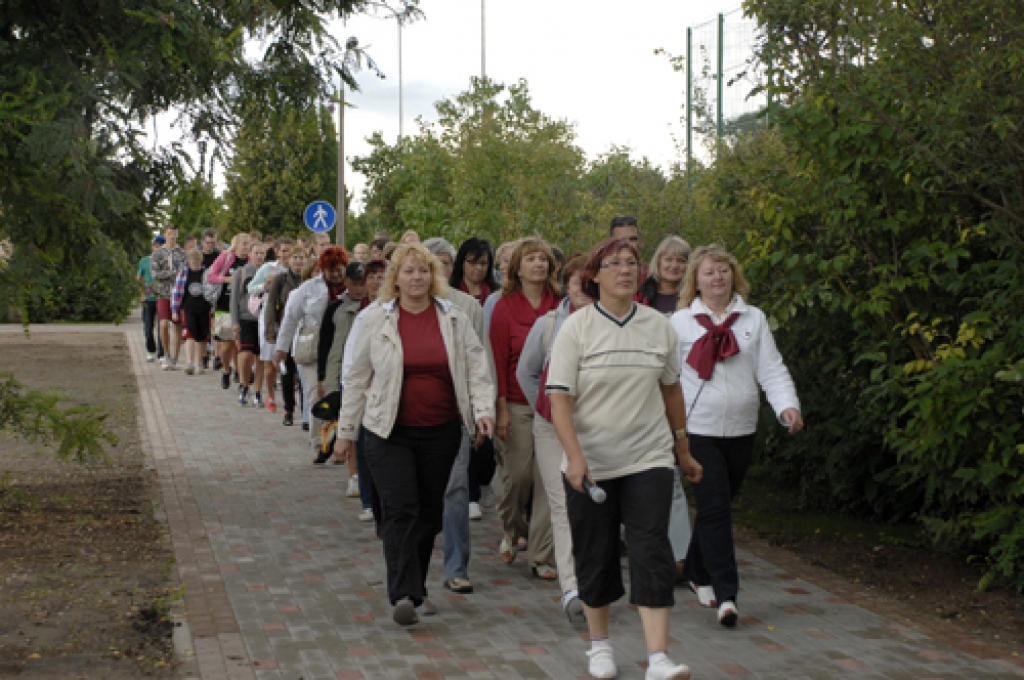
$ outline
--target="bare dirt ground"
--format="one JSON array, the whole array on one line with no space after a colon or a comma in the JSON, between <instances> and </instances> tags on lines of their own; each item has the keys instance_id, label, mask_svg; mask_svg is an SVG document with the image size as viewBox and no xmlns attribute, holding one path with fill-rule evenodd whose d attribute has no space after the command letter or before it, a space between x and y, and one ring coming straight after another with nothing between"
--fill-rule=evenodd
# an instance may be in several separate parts
<instances>
[{"instance_id":1,"label":"bare dirt ground","mask_svg":"<svg viewBox=\"0 0 1024 680\"><path fill-rule=\"evenodd\" d=\"M122 333L35 333L30 339L19 333L0 333L0 374L8 373L29 388L62 391L67 397L65 406L90 405L109 413L105 426L117 434L120 443L109 449L110 463L84 467L59 461L52 447L30 443L0 432L0 560L0 677L120 679L149 676L174 677L170 622L167 617L169 605L178 593L170 539L155 517L159 493L154 471L147 469L140 441L136 410L137 391Z\"/></svg>"},{"instance_id":2,"label":"bare dirt ground","mask_svg":"<svg viewBox=\"0 0 1024 680\"><path fill-rule=\"evenodd\" d=\"M969 563L968 556L952 554L931 548L919 527L886 525L862 519L837 517L789 508L785 495L768 489L753 478L736 503L737 544L793 573L876 611L924 629L929 634L976 655L1005 657L1024 665L1024 597L999 582L982 593L976 588L985 571L981 559Z\"/></svg>"}]
</instances>

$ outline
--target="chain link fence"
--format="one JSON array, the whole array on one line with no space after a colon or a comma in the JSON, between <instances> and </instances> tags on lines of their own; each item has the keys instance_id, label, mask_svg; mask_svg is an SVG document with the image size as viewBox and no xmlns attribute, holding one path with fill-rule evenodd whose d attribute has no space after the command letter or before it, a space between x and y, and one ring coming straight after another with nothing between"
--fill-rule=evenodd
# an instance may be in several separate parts
<instances>
[{"instance_id":1,"label":"chain link fence","mask_svg":"<svg viewBox=\"0 0 1024 680\"><path fill-rule=\"evenodd\" d=\"M687 168L691 167L695 144L712 148L717 139L751 130L766 123L765 113L770 104L769 93L765 87L769 68L757 57L757 48L762 38L762 29L756 21L744 15L742 9L736 9L694 26L688 27L686 33L686 136Z\"/></svg>"}]
</instances>

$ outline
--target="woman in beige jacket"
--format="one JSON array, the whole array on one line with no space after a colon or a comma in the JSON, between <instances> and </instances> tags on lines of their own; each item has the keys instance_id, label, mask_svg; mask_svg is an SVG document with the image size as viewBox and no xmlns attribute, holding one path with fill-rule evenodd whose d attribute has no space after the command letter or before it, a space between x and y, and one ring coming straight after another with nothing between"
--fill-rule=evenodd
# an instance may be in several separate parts
<instances>
[{"instance_id":1,"label":"woman in beige jacket","mask_svg":"<svg viewBox=\"0 0 1024 680\"><path fill-rule=\"evenodd\" d=\"M352 367L345 378L336 452L342 462L354 453L360 423L366 430L366 457L381 506L380 522L386 562L389 594L395 622L407 626L418 622L417 609L427 597L425 581L435 538L442 528L445 489L460 446L463 425L478 441L493 436L495 392L483 346L465 314L444 297L446 287L438 260L420 243L403 243L394 252L377 302L362 313L362 327L355 343Z\"/></svg>"}]
</instances>

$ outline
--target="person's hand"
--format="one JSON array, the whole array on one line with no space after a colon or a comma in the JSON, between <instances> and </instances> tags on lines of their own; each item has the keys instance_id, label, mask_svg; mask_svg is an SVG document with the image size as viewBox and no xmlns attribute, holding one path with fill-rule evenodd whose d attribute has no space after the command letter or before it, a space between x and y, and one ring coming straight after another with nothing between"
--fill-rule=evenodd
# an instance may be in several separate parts
<instances>
[{"instance_id":1,"label":"person's hand","mask_svg":"<svg viewBox=\"0 0 1024 680\"><path fill-rule=\"evenodd\" d=\"M287 353L283 350L275 350L273 357L275 363L279 364L287 360Z\"/></svg>"},{"instance_id":2,"label":"person's hand","mask_svg":"<svg viewBox=\"0 0 1024 680\"><path fill-rule=\"evenodd\" d=\"M232 283L233 279L233 275L226 275L222 277L223 284L227 284Z\"/></svg>"},{"instance_id":3,"label":"person's hand","mask_svg":"<svg viewBox=\"0 0 1024 680\"><path fill-rule=\"evenodd\" d=\"M495 433L501 440L507 440L511 430L510 414L507 408L499 409L497 421L495 428Z\"/></svg>"},{"instance_id":4,"label":"person's hand","mask_svg":"<svg viewBox=\"0 0 1024 680\"><path fill-rule=\"evenodd\" d=\"M493 438L495 431L495 423L493 419L489 417L481 418L476 421L477 429L473 444L473 449L479 446L488 438Z\"/></svg>"},{"instance_id":5,"label":"person's hand","mask_svg":"<svg viewBox=\"0 0 1024 680\"><path fill-rule=\"evenodd\" d=\"M355 444L352 440L337 438L334 443L334 454L338 463L347 463L350 457L355 454Z\"/></svg>"},{"instance_id":6,"label":"person's hand","mask_svg":"<svg viewBox=\"0 0 1024 680\"><path fill-rule=\"evenodd\" d=\"M325 395L324 389L322 381L318 381L317 386L317 393L319 399L323 399Z\"/></svg>"},{"instance_id":7,"label":"person's hand","mask_svg":"<svg viewBox=\"0 0 1024 680\"><path fill-rule=\"evenodd\" d=\"M176 324L180 322L178 320L179 318L179 312L172 312L171 318L172 322Z\"/></svg>"},{"instance_id":8,"label":"person's hand","mask_svg":"<svg viewBox=\"0 0 1024 680\"><path fill-rule=\"evenodd\" d=\"M794 434L802 430L804 426L801 414L796 408L789 408L782 412L781 417L782 422L788 427L790 434Z\"/></svg>"},{"instance_id":9,"label":"person's hand","mask_svg":"<svg viewBox=\"0 0 1024 680\"><path fill-rule=\"evenodd\" d=\"M236 324L232 326L232 329L236 336L240 335L241 326Z\"/></svg>"},{"instance_id":10,"label":"person's hand","mask_svg":"<svg viewBox=\"0 0 1024 680\"><path fill-rule=\"evenodd\" d=\"M586 493L583 483L584 478L589 478L593 484L593 479L590 478L589 467L584 456L577 456L568 460L565 476L570 485L579 493Z\"/></svg>"},{"instance_id":11,"label":"person's hand","mask_svg":"<svg viewBox=\"0 0 1024 680\"><path fill-rule=\"evenodd\" d=\"M687 449L685 454L679 456L679 460L680 466L687 479L692 483L696 484L700 482L703 476L703 469L700 463L695 460Z\"/></svg>"}]
</instances>

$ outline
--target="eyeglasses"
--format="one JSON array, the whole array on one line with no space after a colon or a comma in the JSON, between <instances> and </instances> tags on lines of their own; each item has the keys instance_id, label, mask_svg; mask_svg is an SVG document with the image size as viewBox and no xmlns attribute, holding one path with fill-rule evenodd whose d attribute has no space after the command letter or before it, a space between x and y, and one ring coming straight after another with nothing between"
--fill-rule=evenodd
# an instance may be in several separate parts
<instances>
[{"instance_id":1,"label":"eyeglasses","mask_svg":"<svg viewBox=\"0 0 1024 680\"><path fill-rule=\"evenodd\" d=\"M638 268L639 264L637 260L628 260L624 261L616 260L612 260L601 263L600 268L603 269L618 269L622 268L629 269L634 269Z\"/></svg>"}]
</instances>

